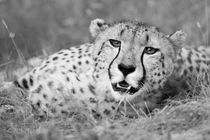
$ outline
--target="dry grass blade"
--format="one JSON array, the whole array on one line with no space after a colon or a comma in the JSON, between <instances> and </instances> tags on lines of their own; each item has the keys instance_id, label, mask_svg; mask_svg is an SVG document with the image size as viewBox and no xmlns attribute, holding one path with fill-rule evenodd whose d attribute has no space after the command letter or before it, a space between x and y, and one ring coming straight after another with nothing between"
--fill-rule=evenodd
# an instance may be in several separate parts
<instances>
[{"instance_id":1,"label":"dry grass blade","mask_svg":"<svg viewBox=\"0 0 210 140\"><path fill-rule=\"evenodd\" d=\"M113 118L115 117L117 111L124 100L124 98L122 98L118 104L114 111Z\"/></svg>"},{"instance_id":2,"label":"dry grass blade","mask_svg":"<svg viewBox=\"0 0 210 140\"><path fill-rule=\"evenodd\" d=\"M128 103L135 112L137 114L138 118L140 118L140 114L139 113L136 109L132 104L133 103L129 103L131 102L127 100ZM142 111L145 116L148 116L141 110L139 111Z\"/></svg>"},{"instance_id":3,"label":"dry grass blade","mask_svg":"<svg viewBox=\"0 0 210 140\"><path fill-rule=\"evenodd\" d=\"M0 68L1 67L5 66L14 62L12 59L11 61L5 62L7 63L0 64Z\"/></svg>"},{"instance_id":4,"label":"dry grass blade","mask_svg":"<svg viewBox=\"0 0 210 140\"><path fill-rule=\"evenodd\" d=\"M16 51L17 51L19 60L20 60L20 63L24 65L27 65L27 63L22 53L18 47L14 39L15 35L14 33L10 32L10 31L4 19L2 19L2 23L7 31L9 35L9 39L10 37L11 39Z\"/></svg>"},{"instance_id":5,"label":"dry grass blade","mask_svg":"<svg viewBox=\"0 0 210 140\"><path fill-rule=\"evenodd\" d=\"M144 102L146 108L150 118L151 118L151 114L147 104L147 102Z\"/></svg>"},{"instance_id":6,"label":"dry grass blade","mask_svg":"<svg viewBox=\"0 0 210 140\"><path fill-rule=\"evenodd\" d=\"M126 97L125 96L129 93L129 89L127 89L127 92L126 90L125 95L123 99L124 107L123 105L124 109L124 116L128 115L127 114L127 104Z\"/></svg>"},{"instance_id":7,"label":"dry grass blade","mask_svg":"<svg viewBox=\"0 0 210 140\"><path fill-rule=\"evenodd\" d=\"M124 113L126 117L127 111L127 105L126 107L127 103L125 99L124 100Z\"/></svg>"},{"instance_id":8,"label":"dry grass blade","mask_svg":"<svg viewBox=\"0 0 210 140\"><path fill-rule=\"evenodd\" d=\"M206 24L207 29L206 32L206 42L207 44L205 45L209 45L209 39L208 41L209 37L209 23L208 16L209 18L208 12L209 8L208 10L208 0L205 0L205 10Z\"/></svg>"}]
</instances>

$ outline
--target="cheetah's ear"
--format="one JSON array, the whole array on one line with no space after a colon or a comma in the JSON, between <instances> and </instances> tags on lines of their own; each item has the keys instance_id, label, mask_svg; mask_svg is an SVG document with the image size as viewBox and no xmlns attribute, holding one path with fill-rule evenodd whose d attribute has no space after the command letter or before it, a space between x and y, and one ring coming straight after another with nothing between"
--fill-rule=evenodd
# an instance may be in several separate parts
<instances>
[{"instance_id":1,"label":"cheetah's ear","mask_svg":"<svg viewBox=\"0 0 210 140\"><path fill-rule=\"evenodd\" d=\"M92 37L95 38L100 32L105 30L109 25L110 24L108 24L102 19L97 18L97 19L92 20L90 24L89 29L90 32Z\"/></svg>"},{"instance_id":2,"label":"cheetah's ear","mask_svg":"<svg viewBox=\"0 0 210 140\"><path fill-rule=\"evenodd\" d=\"M175 45L179 47L183 47L185 44L186 37L186 33L182 32L184 31L178 30L180 31L177 31L174 33L170 35L167 36L172 40Z\"/></svg>"}]
</instances>

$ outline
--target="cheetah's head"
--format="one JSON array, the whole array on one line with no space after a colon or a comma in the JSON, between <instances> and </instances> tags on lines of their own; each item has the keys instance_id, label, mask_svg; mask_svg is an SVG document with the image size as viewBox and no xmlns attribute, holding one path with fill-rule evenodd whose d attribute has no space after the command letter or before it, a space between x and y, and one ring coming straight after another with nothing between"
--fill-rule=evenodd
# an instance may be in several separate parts
<instances>
[{"instance_id":1,"label":"cheetah's head","mask_svg":"<svg viewBox=\"0 0 210 140\"><path fill-rule=\"evenodd\" d=\"M106 23L101 19L96 19L91 22L90 29L91 34L95 40L95 48L93 52L94 56L97 60L99 64L104 64L99 67L98 70L103 69L107 71L110 80L110 84L113 90L114 97L119 100L125 97L128 99L132 99L136 96L144 94L150 91L156 90L162 87L167 79L172 74L173 70L173 64L176 53L181 47L185 38L183 31L178 31L173 34L169 36L165 35L161 32L154 26L150 26L144 23L127 21L110 24Z\"/></svg>"}]
</instances>

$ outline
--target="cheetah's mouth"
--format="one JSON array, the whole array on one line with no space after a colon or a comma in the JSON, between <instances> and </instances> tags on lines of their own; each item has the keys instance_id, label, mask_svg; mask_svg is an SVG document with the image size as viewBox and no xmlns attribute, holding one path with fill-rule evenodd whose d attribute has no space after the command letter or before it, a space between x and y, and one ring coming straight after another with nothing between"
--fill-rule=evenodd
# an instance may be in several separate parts
<instances>
[{"instance_id":1,"label":"cheetah's mouth","mask_svg":"<svg viewBox=\"0 0 210 140\"><path fill-rule=\"evenodd\" d=\"M127 93L131 95L135 94L139 89L137 88L135 88L131 86L124 80L118 83L112 83L112 86L114 90L115 91L122 93L120 94Z\"/></svg>"}]
</instances>

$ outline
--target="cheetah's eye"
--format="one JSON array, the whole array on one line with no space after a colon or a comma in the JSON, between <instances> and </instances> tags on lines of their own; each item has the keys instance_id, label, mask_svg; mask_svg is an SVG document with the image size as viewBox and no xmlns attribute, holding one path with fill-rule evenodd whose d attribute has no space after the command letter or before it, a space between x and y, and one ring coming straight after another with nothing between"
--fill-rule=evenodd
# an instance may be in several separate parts
<instances>
[{"instance_id":1,"label":"cheetah's eye","mask_svg":"<svg viewBox=\"0 0 210 140\"><path fill-rule=\"evenodd\" d=\"M151 47L145 47L144 51L145 53L150 55L156 53L158 50L159 52L159 49Z\"/></svg>"},{"instance_id":2,"label":"cheetah's eye","mask_svg":"<svg viewBox=\"0 0 210 140\"><path fill-rule=\"evenodd\" d=\"M121 41L116 40L112 39L109 39L110 44L114 47L120 47L121 45Z\"/></svg>"}]
</instances>

